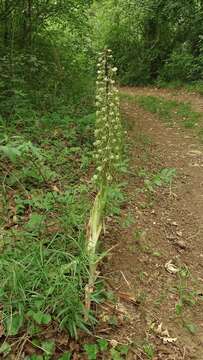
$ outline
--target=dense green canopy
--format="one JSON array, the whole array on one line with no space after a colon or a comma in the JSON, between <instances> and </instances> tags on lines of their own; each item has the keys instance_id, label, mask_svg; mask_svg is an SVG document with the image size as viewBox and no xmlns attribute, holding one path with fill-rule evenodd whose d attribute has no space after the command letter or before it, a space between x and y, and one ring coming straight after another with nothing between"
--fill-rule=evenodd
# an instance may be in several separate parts
<instances>
[{"instance_id":1,"label":"dense green canopy","mask_svg":"<svg viewBox=\"0 0 203 360\"><path fill-rule=\"evenodd\" d=\"M25 103L31 108L55 110L64 103L69 105L69 111L75 111L85 94L87 107L90 101L96 55L96 51L108 46L112 49L119 72L120 82L126 84L135 84L150 83L156 81L190 81L202 79L203 57L203 0L180 0L176 1L168 0L94 0L45 0L1 0L0 5L0 44L1 56L0 69L1 113L7 117L23 107Z\"/></svg>"},{"instance_id":2,"label":"dense green canopy","mask_svg":"<svg viewBox=\"0 0 203 360\"><path fill-rule=\"evenodd\" d=\"M153 81L160 77L165 80L195 80L202 77L203 54L203 2L198 0L181 0L177 1L169 0L144 0L140 1L128 0L107 0L97 4L97 26L100 30L100 34L104 34L102 41L108 44L113 50L120 72L120 77L123 82L128 83L145 83Z\"/></svg>"}]
</instances>

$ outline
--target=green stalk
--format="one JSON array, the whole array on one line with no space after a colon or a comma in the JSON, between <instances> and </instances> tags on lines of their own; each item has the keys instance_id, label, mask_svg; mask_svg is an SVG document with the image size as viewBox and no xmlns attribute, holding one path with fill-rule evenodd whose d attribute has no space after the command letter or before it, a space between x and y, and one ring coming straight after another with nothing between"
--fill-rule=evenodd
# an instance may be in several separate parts
<instances>
[{"instance_id":1,"label":"green stalk","mask_svg":"<svg viewBox=\"0 0 203 360\"><path fill-rule=\"evenodd\" d=\"M94 289L94 285L97 277L97 273L96 270L98 261L96 254L96 250L99 238L102 231L103 225L104 215L105 205L106 207L107 192L105 188L101 188L96 197L94 201L93 207L91 211L90 217L87 229L87 252L89 260L89 281L85 289L85 307L88 312L91 304L91 295Z\"/></svg>"}]
</instances>

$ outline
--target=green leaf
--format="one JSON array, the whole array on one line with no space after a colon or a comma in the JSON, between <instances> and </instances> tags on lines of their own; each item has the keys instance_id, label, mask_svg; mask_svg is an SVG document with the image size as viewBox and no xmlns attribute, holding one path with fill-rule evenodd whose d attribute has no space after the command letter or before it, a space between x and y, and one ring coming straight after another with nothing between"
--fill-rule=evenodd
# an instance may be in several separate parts
<instances>
[{"instance_id":1,"label":"green leaf","mask_svg":"<svg viewBox=\"0 0 203 360\"><path fill-rule=\"evenodd\" d=\"M197 331L197 328L195 324L191 323L185 323L184 326L190 333L194 335Z\"/></svg>"},{"instance_id":2,"label":"green leaf","mask_svg":"<svg viewBox=\"0 0 203 360\"><path fill-rule=\"evenodd\" d=\"M111 351L110 350L112 360L122 360L122 358L120 352L114 348L112 348Z\"/></svg>"},{"instance_id":3,"label":"green leaf","mask_svg":"<svg viewBox=\"0 0 203 360\"><path fill-rule=\"evenodd\" d=\"M153 359L155 353L154 346L152 344L148 343L146 343L143 347L143 349L148 358L149 359Z\"/></svg>"},{"instance_id":4,"label":"green leaf","mask_svg":"<svg viewBox=\"0 0 203 360\"><path fill-rule=\"evenodd\" d=\"M129 345L119 345L118 348L119 352L123 355L127 355L129 350Z\"/></svg>"},{"instance_id":5,"label":"green leaf","mask_svg":"<svg viewBox=\"0 0 203 360\"><path fill-rule=\"evenodd\" d=\"M8 146L8 145L6 146L0 146L0 152L4 152L2 153L9 158L11 162L16 163L17 159L17 157L21 156L21 152L17 149L19 148Z\"/></svg>"},{"instance_id":6,"label":"green leaf","mask_svg":"<svg viewBox=\"0 0 203 360\"><path fill-rule=\"evenodd\" d=\"M41 225L43 221L43 218L45 218L41 215L36 213L32 213L32 214L27 224L26 223L26 228L31 231L38 229Z\"/></svg>"},{"instance_id":7,"label":"green leaf","mask_svg":"<svg viewBox=\"0 0 203 360\"><path fill-rule=\"evenodd\" d=\"M37 324L33 322L29 322L27 328L28 334L32 336L37 335L40 331L40 329L38 325Z\"/></svg>"},{"instance_id":8,"label":"green leaf","mask_svg":"<svg viewBox=\"0 0 203 360\"><path fill-rule=\"evenodd\" d=\"M34 354L32 355L31 356L26 359L28 360L43 360L43 356Z\"/></svg>"},{"instance_id":9,"label":"green leaf","mask_svg":"<svg viewBox=\"0 0 203 360\"><path fill-rule=\"evenodd\" d=\"M97 360L97 358L98 348L96 344L86 344L85 343L84 348L88 357L88 360Z\"/></svg>"},{"instance_id":10,"label":"green leaf","mask_svg":"<svg viewBox=\"0 0 203 360\"><path fill-rule=\"evenodd\" d=\"M57 360L71 360L71 353L70 352L66 352Z\"/></svg>"},{"instance_id":11,"label":"green leaf","mask_svg":"<svg viewBox=\"0 0 203 360\"><path fill-rule=\"evenodd\" d=\"M20 329L23 324L23 320L24 320L23 314L14 314L14 315L9 317L6 322L7 334L7 335L12 336L13 336L17 335Z\"/></svg>"},{"instance_id":12,"label":"green leaf","mask_svg":"<svg viewBox=\"0 0 203 360\"><path fill-rule=\"evenodd\" d=\"M160 178L158 176L157 178L155 177L153 181L156 186L162 186L162 182Z\"/></svg>"},{"instance_id":13,"label":"green leaf","mask_svg":"<svg viewBox=\"0 0 203 360\"><path fill-rule=\"evenodd\" d=\"M11 347L9 343L8 342L4 342L0 347L0 354L7 354L11 351Z\"/></svg>"},{"instance_id":14,"label":"green leaf","mask_svg":"<svg viewBox=\"0 0 203 360\"><path fill-rule=\"evenodd\" d=\"M156 257L160 257L161 255L162 254L158 251L154 251L152 255Z\"/></svg>"},{"instance_id":15,"label":"green leaf","mask_svg":"<svg viewBox=\"0 0 203 360\"><path fill-rule=\"evenodd\" d=\"M102 351L106 351L108 347L108 341L105 339L98 339L97 342L99 346L101 352Z\"/></svg>"},{"instance_id":16,"label":"green leaf","mask_svg":"<svg viewBox=\"0 0 203 360\"><path fill-rule=\"evenodd\" d=\"M35 312L31 310L28 312L28 316L30 316L37 324L42 325L48 325L51 321L51 315L49 314L44 313L41 311Z\"/></svg>"},{"instance_id":17,"label":"green leaf","mask_svg":"<svg viewBox=\"0 0 203 360\"><path fill-rule=\"evenodd\" d=\"M183 308L181 303L177 303L175 307L176 314L179 315L183 312L182 311Z\"/></svg>"},{"instance_id":18,"label":"green leaf","mask_svg":"<svg viewBox=\"0 0 203 360\"><path fill-rule=\"evenodd\" d=\"M42 342L41 347L46 354L48 355L52 355L54 353L55 347L55 342L52 340L48 341L46 341Z\"/></svg>"}]
</instances>

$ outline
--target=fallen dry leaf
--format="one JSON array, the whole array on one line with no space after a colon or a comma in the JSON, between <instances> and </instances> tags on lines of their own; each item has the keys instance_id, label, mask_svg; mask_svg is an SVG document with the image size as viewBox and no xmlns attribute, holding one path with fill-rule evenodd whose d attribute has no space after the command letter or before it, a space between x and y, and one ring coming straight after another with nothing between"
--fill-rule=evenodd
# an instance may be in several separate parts
<instances>
[{"instance_id":1,"label":"fallen dry leaf","mask_svg":"<svg viewBox=\"0 0 203 360\"><path fill-rule=\"evenodd\" d=\"M177 338L174 338L170 337L168 329L164 329L164 330L162 329L163 325L164 324L160 323L157 328L154 328L154 331L159 337L163 342L164 344L176 342L177 340Z\"/></svg>"},{"instance_id":2,"label":"fallen dry leaf","mask_svg":"<svg viewBox=\"0 0 203 360\"><path fill-rule=\"evenodd\" d=\"M179 268L171 262L173 261L172 260L168 261L165 265L165 268L169 273L174 274L178 273L179 272Z\"/></svg>"},{"instance_id":3,"label":"fallen dry leaf","mask_svg":"<svg viewBox=\"0 0 203 360\"><path fill-rule=\"evenodd\" d=\"M134 304L135 305L139 305L138 301L130 294L128 293L118 292L118 296L122 299L126 301Z\"/></svg>"}]
</instances>

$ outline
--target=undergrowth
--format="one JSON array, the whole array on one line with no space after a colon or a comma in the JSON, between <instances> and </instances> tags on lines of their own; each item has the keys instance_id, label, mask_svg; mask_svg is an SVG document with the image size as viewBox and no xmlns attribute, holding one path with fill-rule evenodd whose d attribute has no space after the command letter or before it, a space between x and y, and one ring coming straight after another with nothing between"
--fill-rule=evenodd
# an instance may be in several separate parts
<instances>
[{"instance_id":1,"label":"undergrowth","mask_svg":"<svg viewBox=\"0 0 203 360\"><path fill-rule=\"evenodd\" d=\"M30 120L29 128L21 121L11 124L1 121L1 126L4 130L0 139L0 155L1 159L0 172L1 189L0 196L0 225L1 229L0 244L0 302L3 306L2 311L2 329L5 341L8 336L15 336L26 332L28 337L39 335L42 330L41 326L47 326L56 321L61 329L67 329L71 335L76 337L78 328L88 330L84 324L83 301L84 287L88 276L87 261L84 250L85 244L85 225L91 204L91 194L92 190L88 174L91 170L92 158L93 137L95 118L94 114L81 118L73 119L54 113L40 119L35 118ZM3 342L3 349L9 351Z\"/></svg>"},{"instance_id":2,"label":"undergrowth","mask_svg":"<svg viewBox=\"0 0 203 360\"><path fill-rule=\"evenodd\" d=\"M25 334L31 345L36 351L36 357L26 357L28 359L50 359L55 352L56 340L51 340L52 344L44 344L44 330L54 326L56 331L65 331L73 337L77 338L79 330L89 333L96 320L91 310L89 314L88 321L84 318L85 286L88 282L89 272L86 248L86 226L94 196L94 187L91 181L94 165L93 157L95 118L95 113L79 118L71 118L58 113L51 113L41 117L30 116L28 125L28 120L20 118L11 122L1 119L0 152L0 186L0 277L1 287L0 291L1 315L1 335L0 354L5 357L12 351L17 356L21 356L16 348L15 336L23 341ZM121 190L122 184L115 186L109 186L108 195L108 205L106 209L106 215L119 215L119 209L123 199ZM105 292L99 280L95 285L95 290L92 296L92 301L97 303L105 297ZM58 353L66 350L62 348Z\"/></svg>"}]
</instances>

